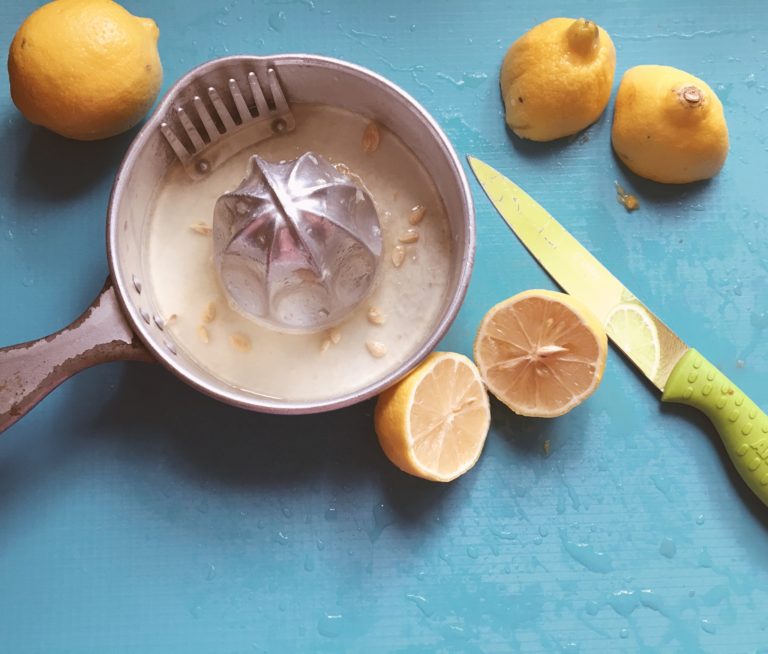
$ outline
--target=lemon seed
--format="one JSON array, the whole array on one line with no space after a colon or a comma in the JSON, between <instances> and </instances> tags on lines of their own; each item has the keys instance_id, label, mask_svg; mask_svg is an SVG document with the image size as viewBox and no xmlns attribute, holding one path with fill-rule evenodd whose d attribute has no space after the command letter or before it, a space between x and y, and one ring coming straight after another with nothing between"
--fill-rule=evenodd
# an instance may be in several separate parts
<instances>
[{"instance_id":1,"label":"lemon seed","mask_svg":"<svg viewBox=\"0 0 768 654\"><path fill-rule=\"evenodd\" d=\"M210 235L212 232L212 227L204 222L200 222L191 224L190 229L196 233L202 235Z\"/></svg>"},{"instance_id":2,"label":"lemon seed","mask_svg":"<svg viewBox=\"0 0 768 654\"><path fill-rule=\"evenodd\" d=\"M401 266L404 261L405 257L405 250L402 245L397 245L394 249L391 257L393 265L397 268Z\"/></svg>"},{"instance_id":3,"label":"lemon seed","mask_svg":"<svg viewBox=\"0 0 768 654\"><path fill-rule=\"evenodd\" d=\"M230 336L230 344L236 349L243 352L248 352L251 348L251 342L249 338L245 335L241 333L237 332Z\"/></svg>"},{"instance_id":4,"label":"lemon seed","mask_svg":"<svg viewBox=\"0 0 768 654\"><path fill-rule=\"evenodd\" d=\"M424 218L426 214L426 208L421 205L415 205L411 210L409 217L409 223L412 225L416 225L420 223Z\"/></svg>"},{"instance_id":5,"label":"lemon seed","mask_svg":"<svg viewBox=\"0 0 768 654\"><path fill-rule=\"evenodd\" d=\"M375 122L370 122L365 129L362 140L362 144L363 150L367 153L373 153L378 149L380 141L380 132L378 127Z\"/></svg>"},{"instance_id":6,"label":"lemon seed","mask_svg":"<svg viewBox=\"0 0 768 654\"><path fill-rule=\"evenodd\" d=\"M206 307L202 315L202 319L204 323L211 323L216 317L216 306L214 302L210 302Z\"/></svg>"},{"instance_id":7,"label":"lemon seed","mask_svg":"<svg viewBox=\"0 0 768 654\"><path fill-rule=\"evenodd\" d=\"M369 322L375 325L383 325L386 319L384 315L380 310L380 309L374 306L368 308L367 317Z\"/></svg>"},{"instance_id":8,"label":"lemon seed","mask_svg":"<svg viewBox=\"0 0 768 654\"><path fill-rule=\"evenodd\" d=\"M209 333L205 326L200 325L197 330L197 334L199 339L205 344L209 343L210 338Z\"/></svg>"},{"instance_id":9,"label":"lemon seed","mask_svg":"<svg viewBox=\"0 0 768 654\"><path fill-rule=\"evenodd\" d=\"M371 355L376 358L380 358L386 355L387 350L386 346L382 343L378 341L366 341L366 347Z\"/></svg>"},{"instance_id":10,"label":"lemon seed","mask_svg":"<svg viewBox=\"0 0 768 654\"><path fill-rule=\"evenodd\" d=\"M417 242L419 239L419 234L417 230L413 229L409 229L399 236L398 240L402 243L411 244Z\"/></svg>"}]
</instances>

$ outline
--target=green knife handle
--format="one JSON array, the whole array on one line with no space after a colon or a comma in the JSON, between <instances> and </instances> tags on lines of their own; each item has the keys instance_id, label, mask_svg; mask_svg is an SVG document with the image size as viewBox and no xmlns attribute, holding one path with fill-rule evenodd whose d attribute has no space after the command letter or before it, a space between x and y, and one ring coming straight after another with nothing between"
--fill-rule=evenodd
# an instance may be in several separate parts
<instances>
[{"instance_id":1,"label":"green knife handle","mask_svg":"<svg viewBox=\"0 0 768 654\"><path fill-rule=\"evenodd\" d=\"M702 411L712 422L722 439L729 455L741 477L764 504L768 505L768 416L722 373L692 348L677 363L668 380L662 397L663 401L689 405Z\"/></svg>"}]
</instances>

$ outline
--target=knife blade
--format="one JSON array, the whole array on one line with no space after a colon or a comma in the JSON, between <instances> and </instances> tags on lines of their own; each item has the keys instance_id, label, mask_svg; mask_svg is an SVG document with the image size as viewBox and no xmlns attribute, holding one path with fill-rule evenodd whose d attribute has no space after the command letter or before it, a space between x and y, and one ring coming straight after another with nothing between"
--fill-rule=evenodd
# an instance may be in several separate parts
<instances>
[{"instance_id":1,"label":"knife blade","mask_svg":"<svg viewBox=\"0 0 768 654\"><path fill-rule=\"evenodd\" d=\"M689 348L685 343L639 300L543 208L517 185L480 160L469 156L469 162L482 187L504 220L526 247L558 285L588 306L603 325L613 341L662 392L672 369Z\"/></svg>"},{"instance_id":2,"label":"knife blade","mask_svg":"<svg viewBox=\"0 0 768 654\"><path fill-rule=\"evenodd\" d=\"M688 346L615 277L574 237L540 205L516 184L481 160L468 155L469 165L494 207L523 244L559 286L589 307L604 326L609 337L662 393L662 401L686 404L700 410L710 418L724 442L727 452L743 479L764 504L768 505L768 416L722 373L693 348Z\"/></svg>"}]
</instances>

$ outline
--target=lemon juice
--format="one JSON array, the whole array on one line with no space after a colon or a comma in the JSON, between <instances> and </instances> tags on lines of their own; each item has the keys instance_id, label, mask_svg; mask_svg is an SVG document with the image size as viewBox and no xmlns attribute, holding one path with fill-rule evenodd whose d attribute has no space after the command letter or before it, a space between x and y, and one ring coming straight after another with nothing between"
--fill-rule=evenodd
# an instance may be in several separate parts
<instances>
[{"instance_id":1,"label":"lemon juice","mask_svg":"<svg viewBox=\"0 0 768 654\"><path fill-rule=\"evenodd\" d=\"M368 384L400 365L422 342L440 318L450 277L451 233L445 210L429 176L405 143L383 128L375 148L371 152L369 121L363 117L340 109L313 105L294 105L297 130L249 147L198 182L190 179L179 164L171 169L152 204L144 251L155 303L177 345L208 371L233 386L258 394L289 400L319 400L338 396ZM316 334L285 334L256 324L227 305L213 262L211 226L216 199L239 184L245 174L249 158L255 153L270 161L292 160L308 151L318 153L344 171L359 178L373 198L380 220L384 248L373 292L344 322Z\"/></svg>"}]
</instances>

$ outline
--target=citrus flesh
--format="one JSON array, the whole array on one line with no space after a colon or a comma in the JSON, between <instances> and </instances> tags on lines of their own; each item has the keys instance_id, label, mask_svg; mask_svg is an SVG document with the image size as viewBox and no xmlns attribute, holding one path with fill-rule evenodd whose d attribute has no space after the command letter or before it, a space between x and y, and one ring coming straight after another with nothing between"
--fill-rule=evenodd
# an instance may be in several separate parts
<instances>
[{"instance_id":1,"label":"citrus flesh","mask_svg":"<svg viewBox=\"0 0 768 654\"><path fill-rule=\"evenodd\" d=\"M660 360L660 346L658 334L656 327L643 308L629 303L617 305L609 314L605 326L608 335L612 337L617 336L614 340L620 343L622 348L636 363L650 379L654 379L658 372Z\"/></svg>"},{"instance_id":2,"label":"citrus flesh","mask_svg":"<svg viewBox=\"0 0 768 654\"><path fill-rule=\"evenodd\" d=\"M729 147L728 130L721 102L713 90L702 80L684 71L668 66L644 65L629 69L623 76L616 97L611 136L614 150L623 163L637 175L662 183L686 183L706 179L716 175L725 163Z\"/></svg>"},{"instance_id":3,"label":"citrus flesh","mask_svg":"<svg viewBox=\"0 0 768 654\"><path fill-rule=\"evenodd\" d=\"M597 120L609 102L616 61L615 47L608 33L593 22L585 19L553 18L533 27L510 46L502 64L500 82L507 123L517 136L537 141L549 141L576 133Z\"/></svg>"},{"instance_id":4,"label":"citrus flesh","mask_svg":"<svg viewBox=\"0 0 768 654\"><path fill-rule=\"evenodd\" d=\"M487 387L501 402L520 415L540 417L555 417L570 411L593 393L602 379L607 355L607 336L600 323L587 307L570 295L543 290L531 290L516 295L492 307L481 322L474 344L474 357Z\"/></svg>"},{"instance_id":5,"label":"citrus flesh","mask_svg":"<svg viewBox=\"0 0 768 654\"><path fill-rule=\"evenodd\" d=\"M479 373L473 362L463 355L447 352L437 352L430 355L406 377L380 395L375 410L375 429L382 448L389 459L402 470L415 476L434 481L452 481L472 468L480 456L490 425L490 409L488 396Z\"/></svg>"},{"instance_id":6,"label":"citrus flesh","mask_svg":"<svg viewBox=\"0 0 768 654\"><path fill-rule=\"evenodd\" d=\"M157 49L159 29L153 20L134 16L113 0L56 0L40 7L27 18L17 31L9 50L8 65L12 100L28 120L69 138L84 140L102 139L123 132L137 123L152 106L162 83L162 68Z\"/></svg>"}]
</instances>

